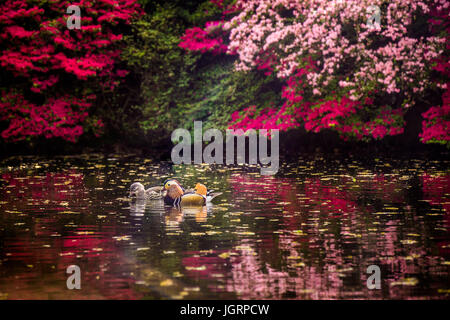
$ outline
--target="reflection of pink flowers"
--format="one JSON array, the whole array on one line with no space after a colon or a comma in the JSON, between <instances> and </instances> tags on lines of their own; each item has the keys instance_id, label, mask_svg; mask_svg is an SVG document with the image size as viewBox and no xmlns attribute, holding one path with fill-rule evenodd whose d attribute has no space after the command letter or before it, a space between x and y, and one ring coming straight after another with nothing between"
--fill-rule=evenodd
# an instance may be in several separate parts
<instances>
[{"instance_id":1,"label":"reflection of pink flowers","mask_svg":"<svg viewBox=\"0 0 450 320\"><path fill-rule=\"evenodd\" d=\"M15 268L11 277L4 275L1 281L11 282L13 286L2 286L11 299L48 299L50 294L57 299L138 299L143 296L133 288L135 281L130 275L118 274L115 268L122 270L128 263L121 253L121 249L114 237L118 232L114 224L87 225L80 222L88 220L96 216L90 208L92 199L85 185L85 176L74 169L64 170L60 172L49 171L45 172L36 169L35 174L30 174L30 170L5 172L0 175L1 181L7 186L0 189L1 199L8 201L2 207L10 222L26 222L28 231L13 233L4 239L4 253L8 260L31 266L25 269ZM82 292L68 294L65 284L67 279L66 268L71 264L79 265L82 272ZM82 216L79 223L63 226L69 221L77 221ZM57 287L51 287L54 282L62 284ZM46 271L51 265L53 272ZM42 288L39 281L43 281Z\"/></svg>"},{"instance_id":2,"label":"reflection of pink flowers","mask_svg":"<svg viewBox=\"0 0 450 320\"><path fill-rule=\"evenodd\" d=\"M57 231L57 227L50 228L55 222L53 217L39 219L36 224L36 235L41 236L37 238L29 233L25 235L20 235L12 241L6 238L5 247L10 248L14 247L14 253L6 252L8 259L33 266L30 270L15 272L11 283L14 283L14 290L8 290L9 299L48 299L50 292L43 290L30 289L30 278L38 283L44 279L50 279L58 283L65 284L67 279L66 268L74 264L80 266L82 273L82 293L75 290L69 294L64 286L51 289L51 296L61 299L141 299L143 295L133 288L135 281L131 276L118 276L114 268L124 268L116 262L121 255L113 238L115 230L111 228L103 228L99 231L97 226L85 225L76 229L69 235L62 237ZM38 268L39 265L45 266L56 262L56 270L52 273L42 273L42 269ZM42 287L48 290L48 282ZM88 258L88 263L83 259L79 257ZM60 253L54 248L60 248ZM5 276L2 280L9 279ZM42 227L46 228L42 232Z\"/></svg>"},{"instance_id":3,"label":"reflection of pink flowers","mask_svg":"<svg viewBox=\"0 0 450 320\"><path fill-rule=\"evenodd\" d=\"M433 204L439 204L443 201L444 195L450 195L450 174L442 175L431 175L426 173L421 176L421 180L423 187L423 191L425 195L425 198L431 200Z\"/></svg>"},{"instance_id":4,"label":"reflection of pink flowers","mask_svg":"<svg viewBox=\"0 0 450 320\"><path fill-rule=\"evenodd\" d=\"M450 218L450 174L433 176L435 175L425 174L421 176L421 180L423 187L424 199L429 201L433 205L442 205L442 206Z\"/></svg>"},{"instance_id":5,"label":"reflection of pink flowers","mask_svg":"<svg viewBox=\"0 0 450 320\"><path fill-rule=\"evenodd\" d=\"M358 211L356 203L350 199L350 196L345 192L336 187L323 185L320 181L320 178L312 181L309 180L305 181L305 197L304 204L308 203L321 211L326 213L333 217L339 217L343 214L354 213Z\"/></svg>"},{"instance_id":6,"label":"reflection of pink flowers","mask_svg":"<svg viewBox=\"0 0 450 320\"><path fill-rule=\"evenodd\" d=\"M32 199L32 203L36 206L35 210L41 210L45 213L45 208L40 209L39 204L43 204L44 201L64 201L73 200L75 201L84 195L84 176L74 171L65 171L67 172L55 173L50 173L40 176L27 177L25 180L20 173L5 173L1 175L2 179L8 182L10 192L5 196L9 197L28 198ZM60 207L61 212L67 208Z\"/></svg>"},{"instance_id":7,"label":"reflection of pink flowers","mask_svg":"<svg viewBox=\"0 0 450 320\"><path fill-rule=\"evenodd\" d=\"M256 197L262 197L266 199L268 204L275 204L280 201L285 201L295 192L290 184L291 180L284 178L276 178L272 176L268 176L252 177L244 175L233 175L230 180L232 189L236 195L244 195L249 198Z\"/></svg>"},{"instance_id":8,"label":"reflection of pink flowers","mask_svg":"<svg viewBox=\"0 0 450 320\"><path fill-rule=\"evenodd\" d=\"M216 250L206 253L199 251L195 251L184 252L184 254L189 256L182 258L182 265L186 268L186 272L192 276L198 278L213 278L215 274L223 274L226 270L226 261L224 258L220 258L219 255L223 253L229 251L221 250Z\"/></svg>"},{"instance_id":9,"label":"reflection of pink flowers","mask_svg":"<svg viewBox=\"0 0 450 320\"><path fill-rule=\"evenodd\" d=\"M252 199L267 198L267 207L276 209L280 214L276 216L279 221L277 233L267 235L260 231L260 242L249 239L241 239L234 248L235 254L230 257L229 262L232 266L225 288L230 292L236 292L241 299L323 299L382 298L379 291L366 289L365 284L367 278L366 267L376 263L393 275L383 280L391 298L415 297L414 288L391 286L394 281L399 281L407 275L421 274L432 265L440 270L444 270L445 266L441 267L439 257L429 257L428 250L421 246L411 246L401 244L405 239L400 216L396 214L385 219L383 215L373 215L375 209L369 204L362 203L358 200L368 194L386 206L395 206L405 203L404 182L398 175L388 176L380 174L353 177L345 176L336 176L332 181L310 178L298 183L295 179L233 175L230 180L231 186L237 195L241 195L247 199L242 205L242 209L252 215ZM423 175L422 180L425 199L432 199L434 204L445 205L450 186L448 175L442 176ZM355 275L362 285L357 284L353 291L344 290L344 275ZM443 248L448 242L438 242L442 255L447 252ZM415 233L421 234L423 225L419 224ZM374 256L363 254L367 252L375 252ZM360 227L365 225L371 225L368 230Z\"/></svg>"}]
</instances>

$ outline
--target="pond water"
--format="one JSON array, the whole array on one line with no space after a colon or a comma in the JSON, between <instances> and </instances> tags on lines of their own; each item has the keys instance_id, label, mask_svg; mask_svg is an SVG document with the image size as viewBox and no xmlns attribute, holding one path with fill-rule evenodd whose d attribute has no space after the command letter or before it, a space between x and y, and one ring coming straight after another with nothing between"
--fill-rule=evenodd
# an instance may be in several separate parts
<instances>
[{"instance_id":1,"label":"pond water","mask_svg":"<svg viewBox=\"0 0 450 320\"><path fill-rule=\"evenodd\" d=\"M175 166L129 155L87 155L51 158L25 157L10 158L0 162L0 299L300 299L448 299L450 295L450 174L448 162L413 159L374 159L362 161L350 156L326 156L317 154L303 156L282 165L277 176L261 176L256 166ZM160 201L130 202L127 196L130 183L140 180L147 187L159 185L168 177L174 177L188 187L200 182L223 193L211 206L180 211L163 205ZM81 290L68 290L66 268L70 265L78 265L81 271ZM381 289L368 290L366 282L369 265L378 265L381 271Z\"/></svg>"}]
</instances>

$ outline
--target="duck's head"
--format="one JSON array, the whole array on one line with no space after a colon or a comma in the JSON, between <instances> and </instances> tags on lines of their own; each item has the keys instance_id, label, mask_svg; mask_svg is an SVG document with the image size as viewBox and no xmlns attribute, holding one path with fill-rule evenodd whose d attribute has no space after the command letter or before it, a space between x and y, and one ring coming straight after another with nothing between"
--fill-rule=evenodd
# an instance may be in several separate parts
<instances>
[{"instance_id":1,"label":"duck's head","mask_svg":"<svg viewBox=\"0 0 450 320\"><path fill-rule=\"evenodd\" d=\"M195 187L195 191L196 193L201 195L205 197L207 196L207 190L206 186L200 183L197 183Z\"/></svg>"},{"instance_id":2,"label":"duck's head","mask_svg":"<svg viewBox=\"0 0 450 320\"><path fill-rule=\"evenodd\" d=\"M164 182L164 189L167 190L167 195L172 198L174 199L183 195L184 193L184 189L183 189L178 181L174 179L169 179Z\"/></svg>"},{"instance_id":3,"label":"duck's head","mask_svg":"<svg viewBox=\"0 0 450 320\"><path fill-rule=\"evenodd\" d=\"M139 182L135 182L130 186L129 195L130 198L134 197L138 198L144 196L145 196L145 187Z\"/></svg>"},{"instance_id":4,"label":"duck's head","mask_svg":"<svg viewBox=\"0 0 450 320\"><path fill-rule=\"evenodd\" d=\"M164 189L169 190L170 187L174 185L178 185L182 190L184 190L181 186L180 182L178 180L174 179L168 179L166 180L165 180L163 185L164 187Z\"/></svg>"}]
</instances>

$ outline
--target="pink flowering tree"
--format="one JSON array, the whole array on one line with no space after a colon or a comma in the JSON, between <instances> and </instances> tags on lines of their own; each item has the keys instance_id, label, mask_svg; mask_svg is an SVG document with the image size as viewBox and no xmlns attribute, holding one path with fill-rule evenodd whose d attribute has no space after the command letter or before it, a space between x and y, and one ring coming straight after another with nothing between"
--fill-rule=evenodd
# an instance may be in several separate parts
<instances>
[{"instance_id":1,"label":"pink flowering tree","mask_svg":"<svg viewBox=\"0 0 450 320\"><path fill-rule=\"evenodd\" d=\"M450 12L450 4L446 3L445 5L434 8L432 12L433 18L429 20L435 32L441 31L446 40L446 50L434 63L433 69L437 71L444 80L447 80L445 91L442 96L442 104L439 106L432 106L424 113L422 115L424 119L422 123L422 133L419 135L423 143L438 143L450 146L450 84L447 82L450 77L450 54L450 20L448 19Z\"/></svg>"},{"instance_id":2,"label":"pink flowering tree","mask_svg":"<svg viewBox=\"0 0 450 320\"><path fill-rule=\"evenodd\" d=\"M120 55L121 26L127 24L141 12L136 0L66 1L41 1L7 0L0 3L0 45L2 49L0 55L0 121L6 123L6 127L0 134L7 141L17 141L40 136L48 138L59 137L69 141L75 141L87 129L91 129L97 136L101 131L102 121L89 116L89 110L96 98L96 94L114 89L127 72L117 67ZM81 10L81 28L68 30L67 23L69 15L65 12L70 5L77 5Z\"/></svg>"},{"instance_id":3,"label":"pink flowering tree","mask_svg":"<svg viewBox=\"0 0 450 320\"><path fill-rule=\"evenodd\" d=\"M412 107L428 92L441 92L447 88L448 77L432 78L436 62L445 52L448 32L442 28L430 29L429 17L437 12L443 17L448 17L448 2L443 0L422 1L395 0L387 2L379 0L332 0L328 1L318 0L291 1L287 0L237 0L231 5L220 4L224 9L223 19L217 25L220 29L220 43L214 42L215 35L204 28L195 45L187 43L187 38L194 38L187 32L181 45L190 50L217 52L217 48L227 48L227 53L237 55L236 70L246 71L257 69L263 70L267 75L274 74L285 84L281 94L285 101L281 106L263 109L253 106L235 112L231 118L230 128L277 128L281 130L302 126L309 131L318 132L324 129L336 130L344 139L351 137L361 140L378 139L403 132L405 112ZM448 130L448 123L440 117L448 113L445 108L438 107L438 117L431 111L426 115L430 127L440 128L436 139L449 140L442 133ZM367 9L372 6L379 7L380 23L374 25L372 17L374 12Z\"/></svg>"}]
</instances>

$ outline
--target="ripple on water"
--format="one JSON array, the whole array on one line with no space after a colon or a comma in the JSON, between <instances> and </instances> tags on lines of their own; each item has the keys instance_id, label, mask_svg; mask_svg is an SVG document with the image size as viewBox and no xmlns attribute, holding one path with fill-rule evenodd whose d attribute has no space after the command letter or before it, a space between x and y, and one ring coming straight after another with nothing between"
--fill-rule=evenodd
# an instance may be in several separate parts
<instances>
[{"instance_id":1,"label":"ripple on water","mask_svg":"<svg viewBox=\"0 0 450 320\"><path fill-rule=\"evenodd\" d=\"M311 155L283 164L277 176L260 176L258 167L194 166L174 166L132 156L115 155L108 158L98 155L82 155L77 157L41 158L11 158L0 163L0 297L6 299L126 299L159 298L189 299L204 298L280 299L425 298L447 298L449 290L448 283L450 259L449 227L450 223L450 176L447 162L389 159L377 159L365 164L353 158L329 159L319 155ZM175 177L188 187L200 182L223 193L211 206L179 210L166 207L161 201L129 202L127 197L128 185L137 180L148 186L160 185L167 177ZM66 268L73 264L80 266L83 275L81 292L66 289ZM367 267L374 264L380 266L382 273L382 290L370 290L366 288Z\"/></svg>"}]
</instances>

